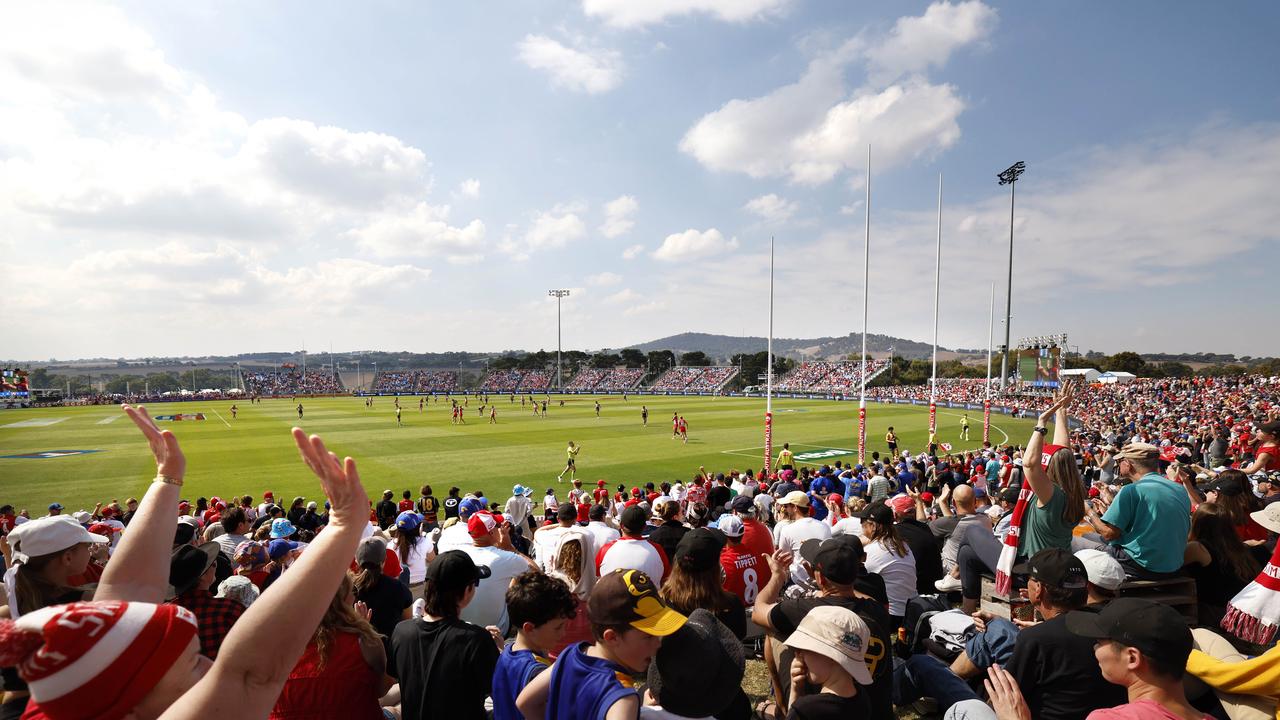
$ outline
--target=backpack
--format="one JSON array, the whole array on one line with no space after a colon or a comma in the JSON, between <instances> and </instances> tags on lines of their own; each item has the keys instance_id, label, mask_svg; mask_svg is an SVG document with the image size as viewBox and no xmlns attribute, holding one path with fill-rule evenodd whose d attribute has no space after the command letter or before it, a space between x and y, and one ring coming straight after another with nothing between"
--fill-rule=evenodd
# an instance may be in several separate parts
<instances>
[{"instance_id":1,"label":"backpack","mask_svg":"<svg viewBox=\"0 0 1280 720\"><path fill-rule=\"evenodd\" d=\"M928 595L918 595L909 599L905 605L903 626L906 634L902 639L900 650L905 651L904 657L922 652L922 640L929 635L929 619L936 614L950 610L951 606L943 594L930 594Z\"/></svg>"}]
</instances>

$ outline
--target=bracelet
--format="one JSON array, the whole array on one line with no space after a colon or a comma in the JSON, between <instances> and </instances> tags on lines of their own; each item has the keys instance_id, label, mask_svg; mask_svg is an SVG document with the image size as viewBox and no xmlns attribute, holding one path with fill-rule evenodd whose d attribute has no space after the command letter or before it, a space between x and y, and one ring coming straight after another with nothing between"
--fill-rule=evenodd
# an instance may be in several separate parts
<instances>
[{"instance_id":1,"label":"bracelet","mask_svg":"<svg viewBox=\"0 0 1280 720\"><path fill-rule=\"evenodd\" d=\"M1038 426L1033 428L1033 431L1039 433L1043 435L1047 435L1047 427Z\"/></svg>"},{"instance_id":2,"label":"bracelet","mask_svg":"<svg viewBox=\"0 0 1280 720\"><path fill-rule=\"evenodd\" d=\"M183 480L179 478L175 478L163 475L164 474L158 474L153 480L153 482L161 482L165 484L177 486L183 486Z\"/></svg>"}]
</instances>

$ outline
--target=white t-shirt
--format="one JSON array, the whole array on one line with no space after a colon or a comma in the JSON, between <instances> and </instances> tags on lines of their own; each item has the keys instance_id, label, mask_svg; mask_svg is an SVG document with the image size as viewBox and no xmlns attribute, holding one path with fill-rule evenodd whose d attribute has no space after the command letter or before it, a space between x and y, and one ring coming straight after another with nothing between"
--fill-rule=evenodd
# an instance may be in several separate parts
<instances>
[{"instance_id":1,"label":"white t-shirt","mask_svg":"<svg viewBox=\"0 0 1280 720\"><path fill-rule=\"evenodd\" d=\"M662 558L656 546L646 539L622 538L612 544L602 558L598 576L603 577L618 569L637 569L643 571L652 579L656 586L661 586L664 573Z\"/></svg>"},{"instance_id":2,"label":"white t-shirt","mask_svg":"<svg viewBox=\"0 0 1280 720\"><path fill-rule=\"evenodd\" d=\"M601 521L592 521L584 528L594 536L594 547L601 548L620 537L620 531L612 527Z\"/></svg>"},{"instance_id":3,"label":"white t-shirt","mask_svg":"<svg viewBox=\"0 0 1280 720\"><path fill-rule=\"evenodd\" d=\"M849 535L858 536L862 535L861 520L856 517L851 516L840 519L832 527L832 535Z\"/></svg>"},{"instance_id":4,"label":"white t-shirt","mask_svg":"<svg viewBox=\"0 0 1280 720\"><path fill-rule=\"evenodd\" d=\"M753 499L753 503L757 509L757 513L760 519L767 522L771 517L772 507L774 503L774 499L768 492L760 492L755 495Z\"/></svg>"},{"instance_id":5,"label":"white t-shirt","mask_svg":"<svg viewBox=\"0 0 1280 720\"><path fill-rule=\"evenodd\" d=\"M453 550L474 547L474 542L468 532L466 523L459 522L442 531L437 542L437 552L441 553Z\"/></svg>"},{"instance_id":6,"label":"white t-shirt","mask_svg":"<svg viewBox=\"0 0 1280 720\"><path fill-rule=\"evenodd\" d=\"M897 556L881 542L873 541L865 546L866 556L865 567L867 571L881 575L885 583L891 616L902 617L905 613L905 602L916 595L916 563L910 547L904 545L906 552L905 557Z\"/></svg>"},{"instance_id":7,"label":"white t-shirt","mask_svg":"<svg viewBox=\"0 0 1280 720\"><path fill-rule=\"evenodd\" d=\"M431 541L429 536L420 536L417 543L410 547L407 560L401 558L402 566L408 568L410 574L409 582L415 585L425 581L425 575L427 567L427 557L433 549ZM397 542L390 545L396 552L399 559L399 546Z\"/></svg>"},{"instance_id":8,"label":"white t-shirt","mask_svg":"<svg viewBox=\"0 0 1280 720\"><path fill-rule=\"evenodd\" d=\"M469 555L476 564L489 567L492 576L481 580L472 600L460 615L461 619L481 627L496 625L504 635L508 629L509 621L505 600L506 592L512 579L530 569L527 560L520 554L494 547L479 547L473 545L461 549Z\"/></svg>"},{"instance_id":9,"label":"white t-shirt","mask_svg":"<svg viewBox=\"0 0 1280 720\"><path fill-rule=\"evenodd\" d=\"M507 500L504 509L504 518L509 519L514 527L519 528L523 527L527 531L526 521L532 509L532 500L524 496L513 496Z\"/></svg>"},{"instance_id":10,"label":"white t-shirt","mask_svg":"<svg viewBox=\"0 0 1280 720\"><path fill-rule=\"evenodd\" d=\"M793 554L793 560L790 570L793 581L798 583L807 577L801 566L802 560L799 551L800 547L806 540L813 539L824 540L831 537L832 531L829 525L810 517L804 517L799 519L779 525L775 532L775 545L778 550L784 550Z\"/></svg>"}]
</instances>

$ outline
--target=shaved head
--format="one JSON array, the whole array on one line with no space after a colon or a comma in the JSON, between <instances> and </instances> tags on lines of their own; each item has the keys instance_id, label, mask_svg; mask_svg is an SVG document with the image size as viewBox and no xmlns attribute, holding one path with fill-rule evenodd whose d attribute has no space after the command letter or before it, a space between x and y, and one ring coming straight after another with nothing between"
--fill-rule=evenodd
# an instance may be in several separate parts
<instances>
[{"instance_id":1,"label":"shaved head","mask_svg":"<svg viewBox=\"0 0 1280 720\"><path fill-rule=\"evenodd\" d=\"M952 494L952 498L958 508L971 513L975 512L975 496L974 489L969 484L961 484L956 486Z\"/></svg>"}]
</instances>

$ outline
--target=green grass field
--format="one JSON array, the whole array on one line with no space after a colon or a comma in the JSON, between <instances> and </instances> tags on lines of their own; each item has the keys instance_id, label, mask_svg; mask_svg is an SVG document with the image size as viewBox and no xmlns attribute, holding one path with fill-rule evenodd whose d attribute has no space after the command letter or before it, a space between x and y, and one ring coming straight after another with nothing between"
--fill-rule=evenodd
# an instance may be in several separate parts
<instances>
[{"instance_id":1,"label":"green grass field","mask_svg":"<svg viewBox=\"0 0 1280 720\"><path fill-rule=\"evenodd\" d=\"M204 412L206 421L158 422L177 433L189 462L184 497L248 494L257 500L267 488L286 501L297 495L321 501L318 484L300 460L289 433L294 424L323 437L333 451L356 458L365 487L373 497L388 487L398 493L429 483L440 497L453 484L465 490L483 489L491 500L505 501L515 483L530 485L538 498L564 466L566 441L582 445L577 474L587 484L603 477L609 485L688 480L701 464L712 472L763 466L763 401L758 399L636 396L624 403L620 396L601 396L602 416L594 417L592 396L567 396L563 408L553 396L546 420L502 395L498 399L498 425L477 414L477 401L472 398L464 426L452 426L447 402L431 403L419 414L417 398L404 397L404 428L396 425L392 397L378 398L370 410L361 398L304 399L305 417L299 424L294 402L286 399L239 405L239 418L232 420L229 400L157 404L148 408L152 415ZM60 501L70 510L91 509L96 502L141 495L155 469L143 437L117 407L96 406L3 411L0 415L0 457L63 450L93 450L98 452L46 458L0 458L0 501L41 515L49 502ZM800 460L813 465L856 459L857 406L853 403L783 400L774 403L774 450L788 441ZM869 405L868 451L885 449L882 439L887 425L896 426L904 449L922 450L927 434L927 409L919 406ZM981 411L970 413L971 442L959 442L960 411L939 408L940 439L960 450L981 445ZM1024 442L1033 422L993 415L992 442ZM671 414L677 410L689 421L689 443L671 439ZM641 405L649 407L649 428L640 426ZM844 451L824 457L803 455L827 450Z\"/></svg>"}]
</instances>

